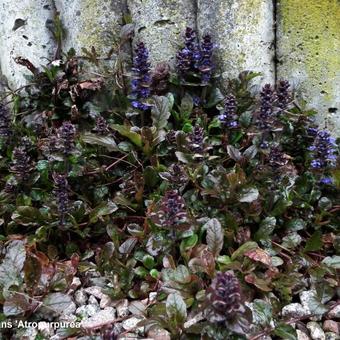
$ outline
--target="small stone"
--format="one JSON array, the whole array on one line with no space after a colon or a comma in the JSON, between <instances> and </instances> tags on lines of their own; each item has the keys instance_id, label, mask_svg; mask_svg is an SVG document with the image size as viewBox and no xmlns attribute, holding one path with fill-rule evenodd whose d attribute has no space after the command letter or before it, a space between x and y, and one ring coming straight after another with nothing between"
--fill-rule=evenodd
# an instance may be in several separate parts
<instances>
[{"instance_id":1,"label":"small stone","mask_svg":"<svg viewBox=\"0 0 340 340\"><path fill-rule=\"evenodd\" d=\"M49 339L54 335L54 331L52 327L51 328L48 322L44 322L40 321L38 324L38 329L40 333L44 336Z\"/></svg>"},{"instance_id":2,"label":"small stone","mask_svg":"<svg viewBox=\"0 0 340 340\"><path fill-rule=\"evenodd\" d=\"M108 296L104 294L100 301L100 308L103 309L111 305L112 301L112 299Z\"/></svg>"},{"instance_id":3,"label":"small stone","mask_svg":"<svg viewBox=\"0 0 340 340\"><path fill-rule=\"evenodd\" d=\"M76 291L74 290L76 290L81 286L81 282L79 278L78 277L74 277L72 282L70 286L70 290Z\"/></svg>"},{"instance_id":4,"label":"small stone","mask_svg":"<svg viewBox=\"0 0 340 340\"><path fill-rule=\"evenodd\" d=\"M73 314L66 315L62 314L59 318L59 321L65 321L71 323L71 322L75 322L77 320L77 316Z\"/></svg>"},{"instance_id":5,"label":"small stone","mask_svg":"<svg viewBox=\"0 0 340 340\"><path fill-rule=\"evenodd\" d=\"M63 314L67 315L69 314L73 314L75 311L77 307L75 303L72 301L67 307L67 308L63 310Z\"/></svg>"},{"instance_id":6,"label":"small stone","mask_svg":"<svg viewBox=\"0 0 340 340\"><path fill-rule=\"evenodd\" d=\"M318 323L314 321L310 321L306 325L310 332L311 338L314 340L324 340L326 339L325 334L321 327Z\"/></svg>"},{"instance_id":7,"label":"small stone","mask_svg":"<svg viewBox=\"0 0 340 340\"><path fill-rule=\"evenodd\" d=\"M311 338L305 333L299 330L296 330L297 334L297 340L310 340Z\"/></svg>"},{"instance_id":8,"label":"small stone","mask_svg":"<svg viewBox=\"0 0 340 340\"><path fill-rule=\"evenodd\" d=\"M108 324L114 323L116 319L115 311L113 307L109 307L105 309L98 312L90 318L86 320L82 320L81 325L82 328L87 329L94 329L102 327Z\"/></svg>"},{"instance_id":9,"label":"small stone","mask_svg":"<svg viewBox=\"0 0 340 340\"><path fill-rule=\"evenodd\" d=\"M88 303L92 305L98 306L99 304L96 298L94 297L96 296L91 295L88 300Z\"/></svg>"},{"instance_id":10,"label":"small stone","mask_svg":"<svg viewBox=\"0 0 340 340\"><path fill-rule=\"evenodd\" d=\"M154 340L171 340L171 338L170 334L167 330L155 327L155 328L150 329L147 334L148 337L153 339Z\"/></svg>"},{"instance_id":11,"label":"small stone","mask_svg":"<svg viewBox=\"0 0 340 340\"><path fill-rule=\"evenodd\" d=\"M87 296L84 291L85 290L81 289L75 292L74 297L75 301L78 306L85 305L87 301Z\"/></svg>"},{"instance_id":12,"label":"small stone","mask_svg":"<svg viewBox=\"0 0 340 340\"><path fill-rule=\"evenodd\" d=\"M301 304L297 303L291 303L291 304L284 306L282 310L282 316L287 316L299 318L309 314L309 310L306 310Z\"/></svg>"},{"instance_id":13,"label":"small stone","mask_svg":"<svg viewBox=\"0 0 340 340\"><path fill-rule=\"evenodd\" d=\"M326 340L339 340L340 338L339 334L333 333L331 332L327 332L326 334L325 332Z\"/></svg>"},{"instance_id":14,"label":"small stone","mask_svg":"<svg viewBox=\"0 0 340 340\"><path fill-rule=\"evenodd\" d=\"M22 328L17 331L17 338L23 339L24 340L28 340L35 339L38 333L38 329L36 328L30 327L26 327L28 328Z\"/></svg>"},{"instance_id":15,"label":"small stone","mask_svg":"<svg viewBox=\"0 0 340 340\"><path fill-rule=\"evenodd\" d=\"M88 306L84 305L82 306L81 306L77 308L75 313L76 315L82 317L80 318L84 319L88 318L87 310L86 307Z\"/></svg>"},{"instance_id":16,"label":"small stone","mask_svg":"<svg viewBox=\"0 0 340 340\"><path fill-rule=\"evenodd\" d=\"M323 330L326 332L330 332L338 334L340 333L340 323L337 322L332 320L325 320L323 324Z\"/></svg>"},{"instance_id":17,"label":"small stone","mask_svg":"<svg viewBox=\"0 0 340 340\"><path fill-rule=\"evenodd\" d=\"M122 322L122 327L126 330L135 330L135 327L136 329L138 323L144 319L141 317L132 317L127 319L123 321ZM142 332L144 331L144 327L139 327L138 332Z\"/></svg>"},{"instance_id":18,"label":"small stone","mask_svg":"<svg viewBox=\"0 0 340 340\"><path fill-rule=\"evenodd\" d=\"M76 314L84 319L94 316L99 310L99 306L98 305L94 305L90 304L91 305L85 305L81 306L76 310Z\"/></svg>"},{"instance_id":19,"label":"small stone","mask_svg":"<svg viewBox=\"0 0 340 340\"><path fill-rule=\"evenodd\" d=\"M99 299L101 299L103 295L102 290L102 288L98 286L93 286L91 287L85 288L84 290L87 294L92 295Z\"/></svg>"},{"instance_id":20,"label":"small stone","mask_svg":"<svg viewBox=\"0 0 340 340\"><path fill-rule=\"evenodd\" d=\"M151 303L156 301L157 295L159 293L155 292L151 292L150 294L149 292L149 303Z\"/></svg>"},{"instance_id":21,"label":"small stone","mask_svg":"<svg viewBox=\"0 0 340 340\"><path fill-rule=\"evenodd\" d=\"M119 318L127 316L129 314L128 305L128 301L129 300L125 299L118 303L116 307L117 311L117 314Z\"/></svg>"},{"instance_id":22,"label":"small stone","mask_svg":"<svg viewBox=\"0 0 340 340\"><path fill-rule=\"evenodd\" d=\"M312 314L309 308L309 306L308 304L310 300L314 299L316 295L316 291L314 290L311 290L307 291L302 291L299 296L300 296L300 300L302 305L306 310L307 315L308 314Z\"/></svg>"},{"instance_id":23,"label":"small stone","mask_svg":"<svg viewBox=\"0 0 340 340\"><path fill-rule=\"evenodd\" d=\"M118 339L121 340L138 340L140 339L136 334L132 333L126 333L122 336L119 336ZM143 340L145 340L144 338Z\"/></svg>"},{"instance_id":24,"label":"small stone","mask_svg":"<svg viewBox=\"0 0 340 340\"><path fill-rule=\"evenodd\" d=\"M332 319L335 318L340 318L340 304L338 304L330 310L327 316Z\"/></svg>"}]
</instances>

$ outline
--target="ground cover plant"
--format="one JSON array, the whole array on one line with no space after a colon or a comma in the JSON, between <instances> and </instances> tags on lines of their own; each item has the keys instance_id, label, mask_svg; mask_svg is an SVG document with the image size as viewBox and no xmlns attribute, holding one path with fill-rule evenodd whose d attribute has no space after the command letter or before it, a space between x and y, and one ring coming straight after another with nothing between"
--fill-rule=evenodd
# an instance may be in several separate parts
<instances>
[{"instance_id":1,"label":"ground cover plant","mask_svg":"<svg viewBox=\"0 0 340 340\"><path fill-rule=\"evenodd\" d=\"M182 47L176 57L176 71L172 72L166 62L150 68L147 45L141 42L134 48L134 57L131 62L128 51L134 27L128 23L123 28L120 40L107 57L99 57L94 49L77 56L72 50L62 54L59 46L55 59L40 70L23 56L16 61L31 71L30 85L16 90L9 89L2 97L0 112L1 155L0 160L0 229L1 249L0 284L1 320L26 320L31 321L72 320L82 327L63 327L57 330L57 338L92 336L107 339L115 339L131 333L142 338L157 328L162 339L265 339L266 335L278 339L296 339L298 334L320 331L320 323L328 322L327 335L335 335L339 313L339 295L337 271L340 267L339 249L340 171L337 165L338 146L331 134L314 123L315 112L295 100L291 86L285 79L257 90L250 85L259 74L248 71L228 83L228 91L222 93L218 86L220 80L214 65L214 43L208 34L199 40L194 30L187 27ZM101 287L97 299L107 298L106 311L115 316L96 323L95 316L76 313L74 291L92 286ZM119 301L126 303L126 313L114 315ZM38 330L34 338L43 340L47 334ZM133 318L136 322L127 327L123 322ZM114 61L101 68L102 61ZM13 329L3 331L9 338Z\"/></svg>"}]
</instances>

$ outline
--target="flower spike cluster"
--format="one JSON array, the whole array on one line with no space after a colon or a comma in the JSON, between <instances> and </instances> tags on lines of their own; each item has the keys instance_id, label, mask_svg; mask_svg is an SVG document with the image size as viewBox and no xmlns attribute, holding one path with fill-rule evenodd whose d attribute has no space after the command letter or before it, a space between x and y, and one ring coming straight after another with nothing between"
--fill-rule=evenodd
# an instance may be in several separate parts
<instances>
[{"instance_id":1,"label":"flower spike cluster","mask_svg":"<svg viewBox=\"0 0 340 340\"><path fill-rule=\"evenodd\" d=\"M56 196L59 215L60 217L60 223L62 226L65 222L65 214L68 212L69 208L69 200L68 193L69 187L67 179L65 175L55 173L54 175L53 173L53 178L55 186L55 188L53 192Z\"/></svg>"},{"instance_id":2,"label":"flower spike cluster","mask_svg":"<svg viewBox=\"0 0 340 340\"><path fill-rule=\"evenodd\" d=\"M231 270L227 272L218 272L216 276L213 280L208 290L207 298L209 305L207 312L207 318L210 322L215 323L219 323L224 322L235 317L237 313L243 313L245 310L241 300L241 293L240 284L237 278Z\"/></svg>"},{"instance_id":3,"label":"flower spike cluster","mask_svg":"<svg viewBox=\"0 0 340 340\"><path fill-rule=\"evenodd\" d=\"M290 86L289 82L285 80L280 80L282 81L279 81L276 87L277 105L278 106L280 110L279 113L280 113L284 110L286 110L292 98L291 97L290 90Z\"/></svg>"},{"instance_id":4,"label":"flower spike cluster","mask_svg":"<svg viewBox=\"0 0 340 340\"><path fill-rule=\"evenodd\" d=\"M184 76L191 71L195 71L197 65L197 61L201 58L196 41L196 32L191 28L187 27L184 36L185 44L184 48L177 53L177 67L181 75Z\"/></svg>"},{"instance_id":5,"label":"flower spike cluster","mask_svg":"<svg viewBox=\"0 0 340 340\"><path fill-rule=\"evenodd\" d=\"M94 130L96 132L101 135L107 135L109 131L109 127L107 122L106 121L104 117L100 116L99 115L96 119L96 124Z\"/></svg>"},{"instance_id":6,"label":"flower spike cluster","mask_svg":"<svg viewBox=\"0 0 340 340\"><path fill-rule=\"evenodd\" d=\"M22 181L27 180L28 176L29 176L29 172L31 169L31 160L24 147L22 146L18 146L20 147L15 147L13 151L13 160L12 164L10 168L13 173L18 181Z\"/></svg>"},{"instance_id":7,"label":"flower spike cluster","mask_svg":"<svg viewBox=\"0 0 340 340\"><path fill-rule=\"evenodd\" d=\"M202 84L206 84L210 81L212 73L213 68L212 57L214 45L213 46L212 40L210 35L206 35L203 37L203 41L201 45L201 52L202 58L200 62L199 70L201 74Z\"/></svg>"},{"instance_id":8,"label":"flower spike cluster","mask_svg":"<svg viewBox=\"0 0 340 340\"><path fill-rule=\"evenodd\" d=\"M190 151L197 153L202 153L204 150L204 129L201 127L197 125L193 128L193 130L189 135L189 147Z\"/></svg>"},{"instance_id":9,"label":"flower spike cluster","mask_svg":"<svg viewBox=\"0 0 340 340\"><path fill-rule=\"evenodd\" d=\"M261 103L260 112L258 122L259 127L262 129L267 129L270 125L271 123L274 110L273 104L275 100L275 93L271 85L269 84L265 84L260 93Z\"/></svg>"},{"instance_id":10,"label":"flower spike cluster","mask_svg":"<svg viewBox=\"0 0 340 340\"><path fill-rule=\"evenodd\" d=\"M71 154L75 146L76 127L70 122L66 121L62 123L62 125L58 130L57 135L60 140L60 144L62 152L66 155L67 155Z\"/></svg>"},{"instance_id":11,"label":"flower spike cluster","mask_svg":"<svg viewBox=\"0 0 340 340\"><path fill-rule=\"evenodd\" d=\"M205 35L200 46L197 42L197 38L196 33L193 29L188 27L186 30L184 37L184 48L179 51L176 56L177 62L177 67L179 74L183 77L187 76L190 72L197 73L201 74L201 80L203 84L207 84L210 81L213 68L214 68L212 60L214 45L212 42L212 39L210 35Z\"/></svg>"},{"instance_id":12,"label":"flower spike cluster","mask_svg":"<svg viewBox=\"0 0 340 340\"><path fill-rule=\"evenodd\" d=\"M8 109L6 106L0 103L0 138L5 138L11 136L10 125L11 122L10 113Z\"/></svg>"},{"instance_id":13,"label":"flower spike cluster","mask_svg":"<svg viewBox=\"0 0 340 340\"><path fill-rule=\"evenodd\" d=\"M176 230L176 228L183 226L187 220L187 213L185 207L184 199L178 194L177 190L168 190L165 194L160 203L159 209L157 213L152 214L151 217L156 224L163 228L172 230Z\"/></svg>"},{"instance_id":14,"label":"flower spike cluster","mask_svg":"<svg viewBox=\"0 0 340 340\"><path fill-rule=\"evenodd\" d=\"M236 97L232 94L230 94L225 98L224 103L224 107L225 109L223 114L219 115L219 117L218 117L222 124L228 128L235 128L238 126L237 115L237 104Z\"/></svg>"},{"instance_id":15,"label":"flower spike cluster","mask_svg":"<svg viewBox=\"0 0 340 340\"><path fill-rule=\"evenodd\" d=\"M150 64L148 61L149 53L143 42L140 42L135 50L135 56L133 62L133 69L135 76L131 83L132 92L131 95L132 99L131 104L134 108L144 111L148 110L151 106L142 102L150 96L150 89L151 81L150 68Z\"/></svg>"},{"instance_id":16,"label":"flower spike cluster","mask_svg":"<svg viewBox=\"0 0 340 340\"><path fill-rule=\"evenodd\" d=\"M312 169L317 170L324 170L335 166L336 158L336 147L335 138L333 138L327 130L321 130L316 132L315 130L310 130L310 134L311 133L315 134L315 137L313 145L309 147L309 150L312 151L312 155L313 159L312 158L311 165Z\"/></svg>"}]
</instances>

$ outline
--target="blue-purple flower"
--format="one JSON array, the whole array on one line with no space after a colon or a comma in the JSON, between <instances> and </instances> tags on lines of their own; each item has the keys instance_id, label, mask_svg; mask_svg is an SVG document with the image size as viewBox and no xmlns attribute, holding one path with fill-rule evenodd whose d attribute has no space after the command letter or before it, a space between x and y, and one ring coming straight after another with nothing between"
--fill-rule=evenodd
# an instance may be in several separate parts
<instances>
[{"instance_id":1,"label":"blue-purple flower","mask_svg":"<svg viewBox=\"0 0 340 340\"><path fill-rule=\"evenodd\" d=\"M176 56L177 62L177 68L179 72L184 77L188 72L192 71L196 71L198 63L201 58L201 56L197 42L196 33L191 27L187 27L184 36L185 44L184 48L179 51Z\"/></svg>"},{"instance_id":2,"label":"blue-purple flower","mask_svg":"<svg viewBox=\"0 0 340 340\"><path fill-rule=\"evenodd\" d=\"M203 37L203 41L201 44L201 58L199 68L200 74L201 72L201 79L203 84L207 84L210 80L213 68L212 57L214 45L213 46L212 40L210 35L206 35Z\"/></svg>"},{"instance_id":3,"label":"blue-purple flower","mask_svg":"<svg viewBox=\"0 0 340 340\"><path fill-rule=\"evenodd\" d=\"M76 129L74 125L70 122L68 121L64 121L61 127L58 129L57 133L58 139L59 137L60 147L61 151L66 155L67 155L71 154L75 147L75 143Z\"/></svg>"},{"instance_id":4,"label":"blue-purple flower","mask_svg":"<svg viewBox=\"0 0 340 340\"><path fill-rule=\"evenodd\" d=\"M208 307L206 311L207 318L210 322L215 323L220 323L234 318L240 313L244 313L245 309L242 302L241 294L241 290L239 281L235 275L231 270L227 272L218 272L207 291L207 297Z\"/></svg>"},{"instance_id":5,"label":"blue-purple flower","mask_svg":"<svg viewBox=\"0 0 340 340\"><path fill-rule=\"evenodd\" d=\"M150 64L148 60L149 56L149 53L143 42L140 42L135 50L135 56L133 62L133 66L134 78L131 82L131 90L132 88L131 96L132 100L131 105L135 108L145 111L149 109L151 105L144 104L146 103L142 102L150 96L151 75L150 74Z\"/></svg>"},{"instance_id":6,"label":"blue-purple flower","mask_svg":"<svg viewBox=\"0 0 340 340\"><path fill-rule=\"evenodd\" d=\"M211 35L205 35L201 44L199 45L197 41L196 33L193 29L188 27L185 32L184 38L185 40L184 48L179 51L176 56L177 63L176 63L179 74L183 77L187 76L190 72L197 73L201 74L201 80L203 84L207 84L211 78L211 74L213 69L212 57L214 46L211 40Z\"/></svg>"},{"instance_id":7,"label":"blue-purple flower","mask_svg":"<svg viewBox=\"0 0 340 340\"><path fill-rule=\"evenodd\" d=\"M156 212L151 214L151 218L155 224L162 228L166 229L175 230L178 228L187 227L186 223L187 221L187 212L186 212L184 199L178 194L177 190L170 190L165 193L165 195L162 199Z\"/></svg>"},{"instance_id":8,"label":"blue-purple flower","mask_svg":"<svg viewBox=\"0 0 340 340\"><path fill-rule=\"evenodd\" d=\"M278 146L273 146L271 149L269 154L268 157L269 164L273 169L278 168L287 164L289 160L289 156L283 153Z\"/></svg>"},{"instance_id":9,"label":"blue-purple flower","mask_svg":"<svg viewBox=\"0 0 340 340\"><path fill-rule=\"evenodd\" d=\"M63 174L53 173L53 177L55 188L53 191L57 201L58 210L60 218L60 224L63 225L65 221L65 216L69 209L69 195L68 197L69 185L66 176Z\"/></svg>"},{"instance_id":10,"label":"blue-purple flower","mask_svg":"<svg viewBox=\"0 0 340 340\"><path fill-rule=\"evenodd\" d=\"M189 143L189 147L190 151L197 153L202 153L204 150L204 129L201 127L197 125L193 128L193 130L189 135L189 139L188 137Z\"/></svg>"},{"instance_id":11,"label":"blue-purple flower","mask_svg":"<svg viewBox=\"0 0 340 340\"><path fill-rule=\"evenodd\" d=\"M96 124L94 129L93 130L99 134L102 135L107 135L109 131L109 128L107 123L105 119L105 118L100 115L96 118Z\"/></svg>"},{"instance_id":12,"label":"blue-purple flower","mask_svg":"<svg viewBox=\"0 0 340 340\"><path fill-rule=\"evenodd\" d=\"M19 181L23 181L28 179L29 175L29 173L31 170L31 159L26 150L23 146L18 146L20 147L15 147L13 151L12 161L12 165L10 167L11 172L14 173L15 178Z\"/></svg>"},{"instance_id":13,"label":"blue-purple flower","mask_svg":"<svg viewBox=\"0 0 340 340\"><path fill-rule=\"evenodd\" d=\"M315 137L314 142L308 149L312 152L312 159L310 164L312 169L319 170L330 168L335 166L336 160L336 147L335 138L330 135L329 131L325 130L321 130L316 133Z\"/></svg>"},{"instance_id":14,"label":"blue-purple flower","mask_svg":"<svg viewBox=\"0 0 340 340\"><path fill-rule=\"evenodd\" d=\"M271 124L274 111L273 102L274 104L275 98L276 98L275 93L271 85L269 84L265 84L260 93L261 101L260 111L258 119L258 124L261 129L265 129L269 128Z\"/></svg>"},{"instance_id":15,"label":"blue-purple flower","mask_svg":"<svg viewBox=\"0 0 340 340\"><path fill-rule=\"evenodd\" d=\"M228 128L234 128L238 127L237 105L236 97L232 94L230 94L225 98L224 103L224 112L218 117L222 124Z\"/></svg>"},{"instance_id":16,"label":"blue-purple flower","mask_svg":"<svg viewBox=\"0 0 340 340\"><path fill-rule=\"evenodd\" d=\"M320 184L328 185L332 185L333 183L333 179L329 177L325 177L320 179Z\"/></svg>"},{"instance_id":17,"label":"blue-purple flower","mask_svg":"<svg viewBox=\"0 0 340 340\"><path fill-rule=\"evenodd\" d=\"M285 80L282 80L277 83L276 90L277 101L277 105L280 109L279 113L280 113L284 110L286 110L291 100L290 86L289 82Z\"/></svg>"},{"instance_id":18,"label":"blue-purple flower","mask_svg":"<svg viewBox=\"0 0 340 340\"><path fill-rule=\"evenodd\" d=\"M10 136L11 134L10 126L11 122L11 120L10 113L8 109L4 104L0 103L0 138L5 138Z\"/></svg>"}]
</instances>

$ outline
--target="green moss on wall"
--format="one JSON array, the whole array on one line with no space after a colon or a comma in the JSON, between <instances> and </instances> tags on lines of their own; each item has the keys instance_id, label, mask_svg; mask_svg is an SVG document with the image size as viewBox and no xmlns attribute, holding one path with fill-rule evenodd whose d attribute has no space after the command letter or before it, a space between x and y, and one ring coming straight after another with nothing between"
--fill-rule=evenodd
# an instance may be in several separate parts
<instances>
[{"instance_id":1,"label":"green moss on wall","mask_svg":"<svg viewBox=\"0 0 340 340\"><path fill-rule=\"evenodd\" d=\"M282 40L280 43L285 51L285 57L288 61L289 67L298 69L303 67L310 81L310 86L320 87L320 94L323 95L325 101L334 101L334 85L332 81L340 69L340 3L338 0L279 0L279 13L282 31L280 37Z\"/></svg>"}]
</instances>

